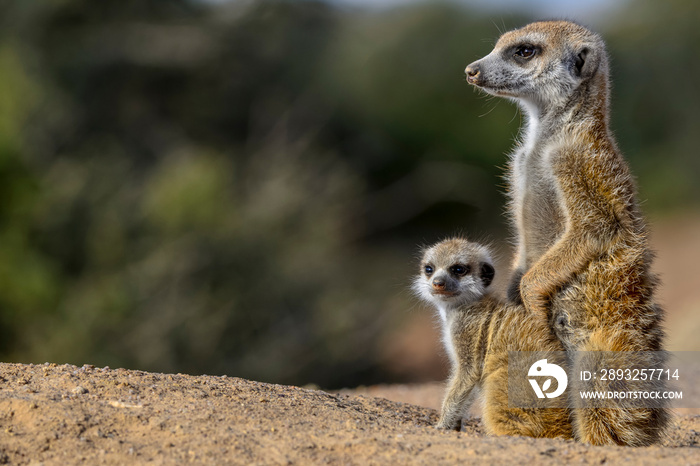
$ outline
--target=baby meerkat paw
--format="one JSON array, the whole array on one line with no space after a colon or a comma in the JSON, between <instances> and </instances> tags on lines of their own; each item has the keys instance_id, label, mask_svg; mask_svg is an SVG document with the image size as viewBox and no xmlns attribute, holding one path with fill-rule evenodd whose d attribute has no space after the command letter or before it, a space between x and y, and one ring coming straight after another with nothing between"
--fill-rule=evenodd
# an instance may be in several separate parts
<instances>
[{"instance_id":1,"label":"baby meerkat paw","mask_svg":"<svg viewBox=\"0 0 700 466\"><path fill-rule=\"evenodd\" d=\"M454 421L445 421L441 419L438 423L438 424L434 426L436 429L443 430L449 430L460 431L461 429L461 419Z\"/></svg>"}]
</instances>

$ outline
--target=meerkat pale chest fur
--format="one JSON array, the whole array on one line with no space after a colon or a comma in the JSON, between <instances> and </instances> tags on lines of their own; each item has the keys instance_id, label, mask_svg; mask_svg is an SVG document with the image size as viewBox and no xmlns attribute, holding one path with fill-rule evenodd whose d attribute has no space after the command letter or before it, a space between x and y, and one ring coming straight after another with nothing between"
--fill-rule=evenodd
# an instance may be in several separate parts
<instances>
[{"instance_id":1,"label":"meerkat pale chest fur","mask_svg":"<svg viewBox=\"0 0 700 466\"><path fill-rule=\"evenodd\" d=\"M437 428L458 429L462 418L480 387L484 397L483 421L488 432L497 435L523 435L537 437L573 437L566 400L550 404L548 408L528 409L509 408L508 395L508 351L529 351L544 350L563 354L563 348L544 321L529 316L523 306L506 304L491 295L489 288L495 273L490 253L485 246L454 237L427 248L423 253L420 273L415 279L413 288L417 295L435 308L438 313L443 335L443 342L451 363L451 373Z\"/></svg>"},{"instance_id":2,"label":"meerkat pale chest fur","mask_svg":"<svg viewBox=\"0 0 700 466\"><path fill-rule=\"evenodd\" d=\"M649 247L646 225L638 205L635 182L609 128L609 66L604 42L598 35L579 25L565 21L544 21L502 34L491 53L466 67L467 81L491 94L508 98L518 103L526 117L522 141L512 153L507 174L509 189L509 211L517 237L517 248L508 296L512 302L521 302L532 313L546 318L572 357L572 370L576 370L579 354L584 351L661 351L663 338L661 323L664 311L653 302L657 279L650 269L653 254ZM575 425L578 438L596 444L648 445L660 439L669 417L666 409L576 410ZM630 383L628 389L642 389L642 385Z\"/></svg>"}]
</instances>

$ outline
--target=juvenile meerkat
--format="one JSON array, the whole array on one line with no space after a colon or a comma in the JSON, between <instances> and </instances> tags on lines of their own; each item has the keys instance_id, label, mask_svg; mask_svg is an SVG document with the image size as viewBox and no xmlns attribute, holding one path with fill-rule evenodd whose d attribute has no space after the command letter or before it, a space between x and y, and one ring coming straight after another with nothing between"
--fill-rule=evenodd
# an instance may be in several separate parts
<instances>
[{"instance_id":1,"label":"juvenile meerkat","mask_svg":"<svg viewBox=\"0 0 700 466\"><path fill-rule=\"evenodd\" d=\"M653 302L657 278L650 272L651 256L646 225L638 205L635 183L609 129L609 67L604 42L598 35L579 25L565 21L544 21L502 34L491 53L466 67L467 81L490 94L512 99L520 105L526 117L522 140L512 154L508 168L509 210L517 235L517 249L509 295L510 300L523 303L532 313L547 318L567 350L573 353L573 371L577 368L580 351L662 351L662 325L663 311ZM647 445L657 440L669 420L667 409L583 409L575 412L575 430L579 439L595 444ZM629 389L642 389L643 384L627 383Z\"/></svg>"},{"instance_id":2,"label":"juvenile meerkat","mask_svg":"<svg viewBox=\"0 0 700 466\"><path fill-rule=\"evenodd\" d=\"M459 430L463 416L475 397L477 389L482 389L484 396L483 422L488 432L494 435L520 435L536 437L558 437L571 438L573 434L565 397L547 402L546 407L525 409L509 407L508 351L552 351L549 357L564 365L563 348L546 323L527 312L523 306L504 303L491 295L489 289L495 271L489 250L484 246L459 237L440 242L423 251L420 274L415 279L413 288L417 295L435 308L440 316L444 344L451 363L451 373L437 428ZM523 374L522 385L531 390Z\"/></svg>"}]
</instances>

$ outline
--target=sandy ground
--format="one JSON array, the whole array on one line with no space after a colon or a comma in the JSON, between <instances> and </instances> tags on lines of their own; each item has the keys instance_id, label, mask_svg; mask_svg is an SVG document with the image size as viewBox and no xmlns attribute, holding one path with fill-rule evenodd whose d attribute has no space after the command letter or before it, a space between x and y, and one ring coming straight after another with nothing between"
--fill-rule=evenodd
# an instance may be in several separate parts
<instances>
[{"instance_id":1,"label":"sandy ground","mask_svg":"<svg viewBox=\"0 0 700 466\"><path fill-rule=\"evenodd\" d=\"M478 418L465 420L462 432L443 432L432 428L438 417L435 410L367 395L345 393L331 394L324 391L261 383L228 377L172 375L85 366L0 364L0 464L169 464L178 463L211 464L393 464L519 463L532 462L543 464L582 463L700 464L700 416L680 415L664 445L645 448L613 447L594 447L566 440L485 436ZM417 386L370 387L359 391L376 394L410 396L415 403L441 396L439 383Z\"/></svg>"}]
</instances>

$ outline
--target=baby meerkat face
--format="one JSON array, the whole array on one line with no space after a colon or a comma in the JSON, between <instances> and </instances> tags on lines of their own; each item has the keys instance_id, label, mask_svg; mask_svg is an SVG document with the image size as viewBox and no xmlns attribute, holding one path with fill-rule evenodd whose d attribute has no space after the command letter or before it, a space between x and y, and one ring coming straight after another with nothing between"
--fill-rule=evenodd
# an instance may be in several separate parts
<instances>
[{"instance_id":1,"label":"baby meerkat face","mask_svg":"<svg viewBox=\"0 0 700 466\"><path fill-rule=\"evenodd\" d=\"M533 23L522 28L502 34L493 51L485 57L469 65L465 70L468 82L493 95L515 98L540 107L565 102L583 82L597 74L607 74L604 43L596 34L577 24L565 21L546 21Z\"/></svg>"},{"instance_id":2,"label":"baby meerkat face","mask_svg":"<svg viewBox=\"0 0 700 466\"><path fill-rule=\"evenodd\" d=\"M491 283L495 273L487 247L459 238L455 238L440 242L426 250L423 255L420 273L414 283L414 289L421 298L441 308L456 307L477 300L485 294L487 288Z\"/></svg>"}]
</instances>

